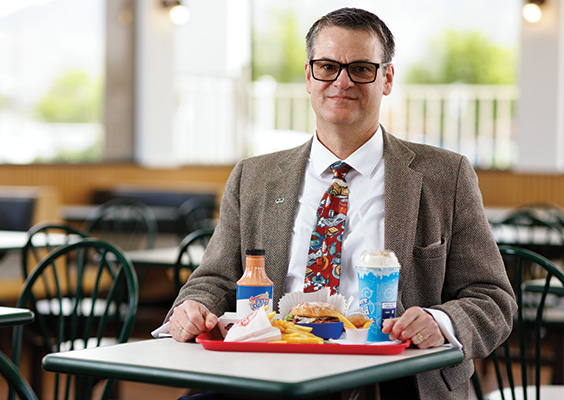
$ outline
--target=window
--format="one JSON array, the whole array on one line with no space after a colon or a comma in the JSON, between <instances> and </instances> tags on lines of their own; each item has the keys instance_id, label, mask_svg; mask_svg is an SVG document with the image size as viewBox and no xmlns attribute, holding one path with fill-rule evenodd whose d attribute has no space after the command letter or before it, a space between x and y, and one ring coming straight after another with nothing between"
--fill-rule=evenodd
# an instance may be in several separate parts
<instances>
[{"instance_id":1,"label":"window","mask_svg":"<svg viewBox=\"0 0 564 400\"><path fill-rule=\"evenodd\" d=\"M0 163L69 162L87 162L98 161L103 157L104 129L102 122L104 87L104 76L105 0L19 0L0 3L0 97Z\"/></svg>"}]
</instances>

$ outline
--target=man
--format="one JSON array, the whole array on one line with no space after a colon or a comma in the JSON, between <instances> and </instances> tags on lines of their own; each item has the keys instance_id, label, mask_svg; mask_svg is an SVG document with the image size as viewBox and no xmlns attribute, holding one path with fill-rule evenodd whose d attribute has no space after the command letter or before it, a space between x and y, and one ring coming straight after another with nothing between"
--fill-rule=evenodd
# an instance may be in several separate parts
<instances>
[{"instance_id":1,"label":"man","mask_svg":"<svg viewBox=\"0 0 564 400\"><path fill-rule=\"evenodd\" d=\"M220 221L200 266L181 290L169 315L169 331L177 341L185 341L216 326L218 315L235 309L236 282L243 273L244 251L251 248L266 248L266 272L274 282L274 305L284 293L303 289L310 237L320 199L331 182L330 164L341 159L351 167L346 176L349 195L340 269L339 293L358 298L354 266L362 250L380 248L394 251L401 263L396 320L386 320L383 329L392 338L409 339L420 348L440 346L447 341L461 343L466 360L458 366L428 372L388 387L407 389L397 398L418 394L420 398L466 399L473 367L471 359L485 357L509 335L516 305L502 262L485 216L475 174L467 159L457 154L433 147L399 140L385 131L379 123L379 113L382 97L391 93L395 69L391 61L394 54L394 39L386 26L377 16L362 10L346 8L329 13L314 24L307 35L306 87L316 116L317 128L315 137L298 148L239 161L229 178L221 204Z\"/></svg>"}]
</instances>

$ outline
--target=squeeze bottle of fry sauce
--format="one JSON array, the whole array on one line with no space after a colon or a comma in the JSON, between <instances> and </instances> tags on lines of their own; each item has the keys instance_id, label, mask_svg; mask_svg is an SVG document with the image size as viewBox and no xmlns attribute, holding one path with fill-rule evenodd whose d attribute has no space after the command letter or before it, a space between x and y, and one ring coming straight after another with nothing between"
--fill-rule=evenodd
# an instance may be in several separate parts
<instances>
[{"instance_id":1,"label":"squeeze bottle of fry sauce","mask_svg":"<svg viewBox=\"0 0 564 400\"><path fill-rule=\"evenodd\" d=\"M269 312L273 310L272 298L273 294L273 283L266 274L265 267L265 250L261 249L246 250L245 271L243 275L237 282L237 290L236 294L237 302L236 309L238 316L244 317L256 310L260 308L269 307L264 311Z\"/></svg>"}]
</instances>

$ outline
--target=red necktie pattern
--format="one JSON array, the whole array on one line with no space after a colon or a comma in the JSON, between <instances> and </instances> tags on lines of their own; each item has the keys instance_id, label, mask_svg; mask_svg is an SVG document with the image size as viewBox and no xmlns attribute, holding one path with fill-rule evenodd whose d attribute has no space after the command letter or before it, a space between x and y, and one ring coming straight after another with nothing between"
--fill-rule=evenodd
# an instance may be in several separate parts
<instances>
[{"instance_id":1,"label":"red necktie pattern","mask_svg":"<svg viewBox=\"0 0 564 400\"><path fill-rule=\"evenodd\" d=\"M349 190L345 177L352 167L341 161L337 161L330 166L333 176L331 185L322 198L317 211L317 221L311 236L307 263L304 284L304 292L311 292L319 290L325 287L330 287L330 294L338 293L341 268L341 251L344 229L345 229Z\"/></svg>"}]
</instances>

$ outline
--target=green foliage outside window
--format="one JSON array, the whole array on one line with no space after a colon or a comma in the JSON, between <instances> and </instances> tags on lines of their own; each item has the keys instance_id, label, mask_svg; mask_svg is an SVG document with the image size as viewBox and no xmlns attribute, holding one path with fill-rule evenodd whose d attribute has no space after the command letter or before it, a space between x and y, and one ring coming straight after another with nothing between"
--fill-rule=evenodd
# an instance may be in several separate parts
<instances>
[{"instance_id":1,"label":"green foliage outside window","mask_svg":"<svg viewBox=\"0 0 564 400\"><path fill-rule=\"evenodd\" d=\"M293 11L283 10L273 10L274 15L272 19L274 22L267 31L261 31L253 30L252 80L256 80L262 76L267 75L272 76L276 81L285 83L292 82L303 82L305 78L304 71L304 64L306 60L305 43L305 37L299 32L298 23L296 15Z\"/></svg>"},{"instance_id":2,"label":"green foliage outside window","mask_svg":"<svg viewBox=\"0 0 564 400\"><path fill-rule=\"evenodd\" d=\"M99 122L101 118L102 94L102 83L91 78L86 72L79 70L69 70L58 77L42 99L38 103L35 110L39 117L46 122L61 123L86 123Z\"/></svg>"},{"instance_id":3,"label":"green foliage outside window","mask_svg":"<svg viewBox=\"0 0 564 400\"><path fill-rule=\"evenodd\" d=\"M482 84L514 84L516 79L516 55L514 49L501 46L492 41L485 33L478 31L460 31L449 29L432 39L426 57L408 67L403 79L397 76L403 83L422 84L446 84L451 83ZM268 30L261 31L254 29L253 34L253 55L252 59L253 81L264 75L270 75L279 82L304 82L304 63L306 59L304 35L299 31L297 18L294 12L286 10L274 10Z\"/></svg>"},{"instance_id":4,"label":"green foliage outside window","mask_svg":"<svg viewBox=\"0 0 564 400\"><path fill-rule=\"evenodd\" d=\"M516 59L514 50L497 45L483 33L478 31L464 32L453 30L446 30L431 41L429 51L425 59L412 65L406 73L405 83L424 84L447 84L456 82L470 84L514 84L516 77Z\"/></svg>"}]
</instances>

